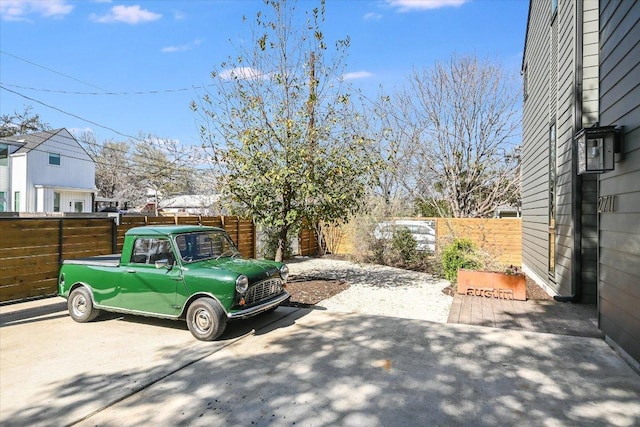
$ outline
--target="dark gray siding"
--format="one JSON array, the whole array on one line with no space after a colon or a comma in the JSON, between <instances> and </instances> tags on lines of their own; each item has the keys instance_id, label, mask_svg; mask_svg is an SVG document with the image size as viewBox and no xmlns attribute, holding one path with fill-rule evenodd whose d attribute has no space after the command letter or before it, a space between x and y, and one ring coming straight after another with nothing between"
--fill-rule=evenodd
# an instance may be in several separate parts
<instances>
[{"instance_id":1,"label":"dark gray siding","mask_svg":"<svg viewBox=\"0 0 640 427\"><path fill-rule=\"evenodd\" d=\"M558 66L553 78L557 80L558 88L556 95L556 116L558 143L557 156L557 213L556 230L557 234L556 257L556 290L563 295L572 295L572 260L574 244L575 226L573 206L576 201L576 197L573 192L573 185L574 173L572 151L575 117L576 80L575 71L576 65L575 61L576 49L575 5L573 1L559 1L558 6L558 42L556 48L558 52Z\"/></svg>"},{"instance_id":2,"label":"dark gray siding","mask_svg":"<svg viewBox=\"0 0 640 427\"><path fill-rule=\"evenodd\" d=\"M523 135L521 172L522 182L523 266L529 274L546 284L548 283L548 206L549 128L551 115L550 110L555 111L555 103L549 94L556 91L549 86L555 81L550 78L551 68L549 63L550 53L550 27L551 19L550 2L532 1L530 7L523 69L526 81L526 95L523 106Z\"/></svg>"},{"instance_id":3,"label":"dark gray siding","mask_svg":"<svg viewBox=\"0 0 640 427\"><path fill-rule=\"evenodd\" d=\"M581 292L581 302L596 304L597 300L598 218L597 210L598 188L598 175L582 175L579 179L581 199L580 226L580 264L578 281ZM582 3L582 48L581 82L581 128L591 127L599 121L599 90L599 21L598 2L594 0L588 0Z\"/></svg>"},{"instance_id":4,"label":"dark gray siding","mask_svg":"<svg viewBox=\"0 0 640 427\"><path fill-rule=\"evenodd\" d=\"M524 61L530 83L529 97L525 100L523 114L523 266L527 273L532 273L552 291L560 295L581 294L581 302L596 302L597 288L597 208L598 189L596 176L577 177L573 149L573 138L577 130L595 124L598 120L598 0L572 1L559 1L556 17L551 17L551 2L543 0L531 0ZM548 276L549 260L549 127L555 123L557 143L556 151L555 224L556 239L553 254L555 262L555 273Z\"/></svg>"},{"instance_id":5,"label":"dark gray siding","mask_svg":"<svg viewBox=\"0 0 640 427\"><path fill-rule=\"evenodd\" d=\"M636 360L640 362L640 275L640 2L602 0L600 12L600 124L624 126L624 161L615 164L615 171L601 175L599 184L600 196L615 196L614 211L600 213L599 299L600 327L606 335Z\"/></svg>"}]
</instances>

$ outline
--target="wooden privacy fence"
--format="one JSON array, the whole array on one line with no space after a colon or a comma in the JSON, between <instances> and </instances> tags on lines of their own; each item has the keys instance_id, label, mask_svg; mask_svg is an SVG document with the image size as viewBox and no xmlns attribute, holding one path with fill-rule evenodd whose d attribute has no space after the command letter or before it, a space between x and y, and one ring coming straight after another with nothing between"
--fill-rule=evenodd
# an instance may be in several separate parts
<instances>
[{"instance_id":1,"label":"wooden privacy fence","mask_svg":"<svg viewBox=\"0 0 640 427\"><path fill-rule=\"evenodd\" d=\"M436 227L436 244L438 248L442 249L456 238L469 238L480 248L495 259L499 264L521 266L522 260L522 222L520 218L437 218Z\"/></svg>"},{"instance_id":2,"label":"wooden privacy fence","mask_svg":"<svg viewBox=\"0 0 640 427\"><path fill-rule=\"evenodd\" d=\"M42 218L38 219L24 218L2 218L0 224L0 302L16 300L31 297L54 294L56 290L58 269L63 258L78 258L112 253L115 230L115 223L112 218Z\"/></svg>"},{"instance_id":3,"label":"wooden privacy fence","mask_svg":"<svg viewBox=\"0 0 640 427\"><path fill-rule=\"evenodd\" d=\"M172 217L166 216L151 217L143 216L123 216L117 229L117 235L116 252L121 252L126 231L134 227L149 225L198 225L218 227L226 230L244 257L255 258L257 253L255 234L256 232L254 222L250 219L245 219L233 216L218 216L214 217L192 216L176 216Z\"/></svg>"},{"instance_id":4,"label":"wooden privacy fence","mask_svg":"<svg viewBox=\"0 0 640 427\"><path fill-rule=\"evenodd\" d=\"M318 243L316 233L313 228L303 227L300 232L298 238L299 245L298 248L298 254L302 256L308 256L317 255L318 249Z\"/></svg>"},{"instance_id":5,"label":"wooden privacy fence","mask_svg":"<svg viewBox=\"0 0 640 427\"><path fill-rule=\"evenodd\" d=\"M57 276L62 260L109 254L121 251L125 232L132 227L155 224L198 224L215 226L223 228L227 231L245 257L256 257L255 227L252 220L235 217L160 217L126 216L121 218L120 226L116 225L114 218L0 218L0 302L5 302L55 294L57 290Z\"/></svg>"},{"instance_id":6,"label":"wooden privacy fence","mask_svg":"<svg viewBox=\"0 0 640 427\"><path fill-rule=\"evenodd\" d=\"M395 218L399 219L408 219L420 221L435 221L436 235L436 252L441 250L456 238L469 238L483 250L489 254L500 264L507 265L521 266L522 258L522 222L520 218L490 218L486 219L468 218ZM357 249L355 228L359 227L357 220L340 227L340 237L335 254L354 254Z\"/></svg>"}]
</instances>

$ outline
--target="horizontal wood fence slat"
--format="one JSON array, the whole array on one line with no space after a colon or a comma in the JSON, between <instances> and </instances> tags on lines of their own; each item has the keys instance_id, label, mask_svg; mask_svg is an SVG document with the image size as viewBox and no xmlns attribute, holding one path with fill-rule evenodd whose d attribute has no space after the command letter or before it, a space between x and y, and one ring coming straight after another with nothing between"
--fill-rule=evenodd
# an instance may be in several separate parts
<instances>
[{"instance_id":1,"label":"horizontal wood fence slat","mask_svg":"<svg viewBox=\"0 0 640 427\"><path fill-rule=\"evenodd\" d=\"M490 218L486 219L470 218L395 218L404 219L434 221L436 225L436 251L440 251L456 238L462 238L466 237L470 239L486 252L494 256L500 264L507 265L521 266L522 258L522 222L520 218ZM330 229L330 233L338 235L339 241L335 254L353 254L356 249L354 227L350 224L346 226L342 226L338 230Z\"/></svg>"},{"instance_id":2,"label":"horizontal wood fence slat","mask_svg":"<svg viewBox=\"0 0 640 427\"><path fill-rule=\"evenodd\" d=\"M234 217L203 217L193 216L159 217L137 216L122 216L117 227L112 217L71 218L67 217L45 218L0 218L0 302L16 301L34 297L53 295L57 292L57 277L62 260L109 254L121 251L126 231L134 227L146 225L200 225L220 227L227 230L244 257L255 258L257 253L254 222L250 219Z\"/></svg>"},{"instance_id":3,"label":"horizontal wood fence slat","mask_svg":"<svg viewBox=\"0 0 640 427\"><path fill-rule=\"evenodd\" d=\"M78 218L0 218L0 302L10 301L55 294L57 290L57 277L61 261L66 257L70 258L99 255L110 253L112 249L111 239L113 227L113 218Z\"/></svg>"},{"instance_id":4,"label":"horizontal wood fence slat","mask_svg":"<svg viewBox=\"0 0 640 427\"><path fill-rule=\"evenodd\" d=\"M316 233L313 228L303 227L300 232L298 240L298 251L299 255L304 256L310 256L317 255L318 251L318 243Z\"/></svg>"}]
</instances>

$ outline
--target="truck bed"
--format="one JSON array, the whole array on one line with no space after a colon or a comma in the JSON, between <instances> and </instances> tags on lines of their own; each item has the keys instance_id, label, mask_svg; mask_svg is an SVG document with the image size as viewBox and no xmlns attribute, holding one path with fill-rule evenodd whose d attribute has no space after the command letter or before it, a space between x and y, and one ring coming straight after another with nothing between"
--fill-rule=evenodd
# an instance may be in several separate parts
<instances>
[{"instance_id":1,"label":"truck bed","mask_svg":"<svg viewBox=\"0 0 640 427\"><path fill-rule=\"evenodd\" d=\"M116 267L120 265L121 254L108 254L110 255L105 255L90 257L64 260L63 263L66 264L89 265L108 266L112 267Z\"/></svg>"}]
</instances>

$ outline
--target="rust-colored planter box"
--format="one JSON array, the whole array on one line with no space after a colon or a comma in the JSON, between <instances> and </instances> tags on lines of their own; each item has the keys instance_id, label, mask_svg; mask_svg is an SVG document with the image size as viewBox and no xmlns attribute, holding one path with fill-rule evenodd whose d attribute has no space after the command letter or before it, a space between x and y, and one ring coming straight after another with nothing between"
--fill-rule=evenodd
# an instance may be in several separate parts
<instances>
[{"instance_id":1,"label":"rust-colored planter box","mask_svg":"<svg viewBox=\"0 0 640 427\"><path fill-rule=\"evenodd\" d=\"M526 282L524 274L507 274L502 272L467 270L462 269L458 271L457 281L459 294L479 296L494 298L522 300L526 300Z\"/></svg>"}]
</instances>

